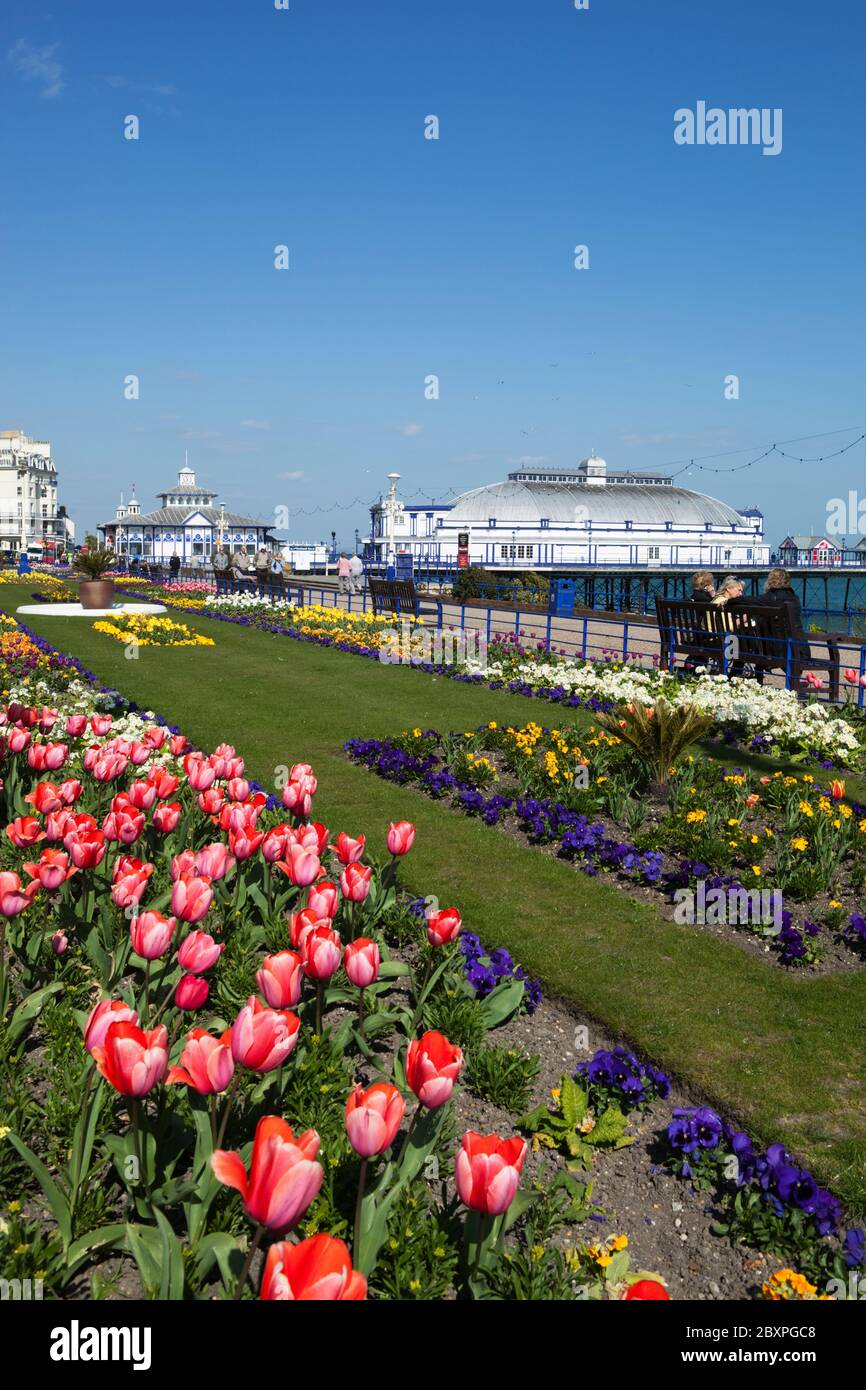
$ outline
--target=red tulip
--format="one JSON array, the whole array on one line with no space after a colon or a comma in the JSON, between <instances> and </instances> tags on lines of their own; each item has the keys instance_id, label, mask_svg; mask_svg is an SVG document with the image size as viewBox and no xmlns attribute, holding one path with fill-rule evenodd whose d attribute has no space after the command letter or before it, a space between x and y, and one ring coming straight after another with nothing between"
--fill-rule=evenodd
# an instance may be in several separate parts
<instances>
[{"instance_id":1,"label":"red tulip","mask_svg":"<svg viewBox=\"0 0 866 1390\"><path fill-rule=\"evenodd\" d=\"M176 925L175 917L166 918L158 911L150 910L132 918L130 922L130 934L132 949L144 960L153 960L161 958L169 948Z\"/></svg>"},{"instance_id":2,"label":"red tulip","mask_svg":"<svg viewBox=\"0 0 866 1390\"><path fill-rule=\"evenodd\" d=\"M162 747L166 737L167 731L164 726L156 725L148 725L143 732L143 741L151 748L156 750Z\"/></svg>"},{"instance_id":3,"label":"red tulip","mask_svg":"<svg viewBox=\"0 0 866 1390\"><path fill-rule=\"evenodd\" d=\"M430 944L436 946L447 944L454 941L461 930L462 922L459 912L453 908L427 914L427 936Z\"/></svg>"},{"instance_id":4,"label":"red tulip","mask_svg":"<svg viewBox=\"0 0 866 1390\"><path fill-rule=\"evenodd\" d=\"M183 969L193 974L202 974L209 970L216 964L225 948L224 944L217 944L213 937L201 930L194 930L187 935L178 951L178 961Z\"/></svg>"},{"instance_id":5,"label":"red tulip","mask_svg":"<svg viewBox=\"0 0 866 1390\"><path fill-rule=\"evenodd\" d=\"M363 902L369 894L371 884L372 868L351 861L344 869L340 876L340 889L343 896L346 900L354 902Z\"/></svg>"},{"instance_id":6,"label":"red tulip","mask_svg":"<svg viewBox=\"0 0 866 1390\"><path fill-rule=\"evenodd\" d=\"M185 974L179 981L174 994L174 1004L183 1011L194 1012L203 1007L209 997L210 987L205 978L192 974Z\"/></svg>"},{"instance_id":7,"label":"red tulip","mask_svg":"<svg viewBox=\"0 0 866 1390\"><path fill-rule=\"evenodd\" d=\"M158 800L168 801L173 796L180 784L180 779L163 767L155 767L150 770L146 778L156 789Z\"/></svg>"},{"instance_id":8,"label":"red tulip","mask_svg":"<svg viewBox=\"0 0 866 1390\"><path fill-rule=\"evenodd\" d=\"M60 850L47 848L42 850L39 861L34 863L24 863L22 867L32 879L38 880L40 886L48 891L56 891L76 870L70 866L68 855Z\"/></svg>"},{"instance_id":9,"label":"red tulip","mask_svg":"<svg viewBox=\"0 0 866 1390\"><path fill-rule=\"evenodd\" d=\"M366 838L362 833L355 840L344 832L340 832L333 850L342 864L347 865L361 859L365 850Z\"/></svg>"},{"instance_id":10,"label":"red tulip","mask_svg":"<svg viewBox=\"0 0 866 1390\"><path fill-rule=\"evenodd\" d=\"M11 918L18 915L28 907L40 886L39 882L34 879L23 889L17 873L10 871L1 871L0 876L0 914L6 917Z\"/></svg>"},{"instance_id":11,"label":"red tulip","mask_svg":"<svg viewBox=\"0 0 866 1390\"><path fill-rule=\"evenodd\" d=\"M232 853L238 861L246 861L253 855L262 843L264 836L263 832L256 831L251 828L246 827L229 831L229 846Z\"/></svg>"},{"instance_id":12,"label":"red tulip","mask_svg":"<svg viewBox=\"0 0 866 1390\"><path fill-rule=\"evenodd\" d=\"M172 891L171 902L172 912L182 920L194 924L202 920L210 907L213 895L209 878L190 875L183 875L175 881Z\"/></svg>"},{"instance_id":13,"label":"red tulip","mask_svg":"<svg viewBox=\"0 0 866 1390\"><path fill-rule=\"evenodd\" d=\"M655 1280L645 1279L639 1280L630 1285L623 1296L624 1300L655 1301L670 1300L670 1296L663 1284Z\"/></svg>"},{"instance_id":14,"label":"red tulip","mask_svg":"<svg viewBox=\"0 0 866 1390\"><path fill-rule=\"evenodd\" d=\"M430 1109L438 1108L449 1100L456 1080L462 1068L464 1059L461 1049L439 1032L429 1031L420 1038L409 1043L406 1060L406 1075L409 1086L421 1104Z\"/></svg>"},{"instance_id":15,"label":"red tulip","mask_svg":"<svg viewBox=\"0 0 866 1390\"><path fill-rule=\"evenodd\" d=\"M155 866L151 863L144 863L140 860L122 856L115 865L111 895L115 905L122 909L140 903L148 882L154 871Z\"/></svg>"},{"instance_id":16,"label":"red tulip","mask_svg":"<svg viewBox=\"0 0 866 1390\"><path fill-rule=\"evenodd\" d=\"M181 812L181 802L161 804L154 809L152 819L153 826L160 834L170 834L175 830L178 824Z\"/></svg>"},{"instance_id":17,"label":"red tulip","mask_svg":"<svg viewBox=\"0 0 866 1390\"><path fill-rule=\"evenodd\" d=\"M858 672L853 668L847 668L844 672L844 678L846 682L853 685L857 683L858 679Z\"/></svg>"},{"instance_id":18,"label":"red tulip","mask_svg":"<svg viewBox=\"0 0 866 1390\"><path fill-rule=\"evenodd\" d=\"M469 1130L464 1136L455 1166L455 1180L461 1201L471 1209L492 1216L500 1215L507 1210L514 1198L527 1149L527 1143L521 1138L502 1139L495 1135L483 1136Z\"/></svg>"},{"instance_id":19,"label":"red tulip","mask_svg":"<svg viewBox=\"0 0 866 1390\"><path fill-rule=\"evenodd\" d=\"M380 1154L391 1146L400 1127L405 1111L405 1103L397 1088L388 1083L375 1083L364 1091L360 1085L355 1087L346 1104L346 1130L349 1141L356 1153L364 1159Z\"/></svg>"},{"instance_id":20,"label":"red tulip","mask_svg":"<svg viewBox=\"0 0 866 1390\"><path fill-rule=\"evenodd\" d=\"M184 735L177 734L170 736L169 743L169 749L174 757L180 757L187 746L187 740Z\"/></svg>"},{"instance_id":21,"label":"red tulip","mask_svg":"<svg viewBox=\"0 0 866 1390\"><path fill-rule=\"evenodd\" d=\"M251 995L246 1004L240 1011L232 1026L232 1050L235 1061L251 1070L266 1073L280 1066L290 1055L297 1041L301 1021L292 1012L277 1011L264 1005Z\"/></svg>"},{"instance_id":22,"label":"red tulip","mask_svg":"<svg viewBox=\"0 0 866 1390\"><path fill-rule=\"evenodd\" d=\"M87 1051L92 1054L94 1048L103 1045L108 1029L114 1022L131 1022L137 1025L139 1021L137 1013L123 1001L104 999L93 1008L84 1029L84 1044Z\"/></svg>"},{"instance_id":23,"label":"red tulip","mask_svg":"<svg viewBox=\"0 0 866 1390\"><path fill-rule=\"evenodd\" d=\"M130 804L138 810L150 810L157 798L156 786L146 781L134 781L129 785L127 793Z\"/></svg>"},{"instance_id":24,"label":"red tulip","mask_svg":"<svg viewBox=\"0 0 866 1390\"><path fill-rule=\"evenodd\" d=\"M239 1153L218 1150L211 1156L211 1166L218 1180L241 1193L246 1212L254 1222L278 1233L287 1231L299 1221L316 1197L322 1185L323 1170L316 1158L320 1142L317 1132L309 1129L296 1140L291 1128L281 1118L270 1116L260 1119L254 1138L249 1177Z\"/></svg>"},{"instance_id":25,"label":"red tulip","mask_svg":"<svg viewBox=\"0 0 866 1390\"><path fill-rule=\"evenodd\" d=\"M300 1000L304 972L300 955L290 950L284 950L276 954L265 957L256 976L258 987L270 1007L277 1009L284 1009L294 1007Z\"/></svg>"},{"instance_id":26,"label":"red tulip","mask_svg":"<svg viewBox=\"0 0 866 1390\"><path fill-rule=\"evenodd\" d=\"M361 937L346 946L343 962L344 970L351 983L359 989L366 988L377 980L380 967L380 952L377 943L371 939Z\"/></svg>"},{"instance_id":27,"label":"red tulip","mask_svg":"<svg viewBox=\"0 0 866 1390\"><path fill-rule=\"evenodd\" d=\"M15 847L21 849L28 848L46 838L45 834L38 819L33 816L19 816L12 820L6 827L6 835Z\"/></svg>"},{"instance_id":28,"label":"red tulip","mask_svg":"<svg viewBox=\"0 0 866 1390\"><path fill-rule=\"evenodd\" d=\"M190 1031L178 1065L169 1067L167 1084L187 1084L202 1095L222 1094L231 1082L235 1066L230 1044L232 1031L226 1030L218 1039L199 1027Z\"/></svg>"},{"instance_id":29,"label":"red tulip","mask_svg":"<svg viewBox=\"0 0 866 1390\"><path fill-rule=\"evenodd\" d=\"M330 924L313 928L303 936L301 955L304 971L310 978L319 982L329 981L339 967L341 956L341 941L339 933L331 928Z\"/></svg>"},{"instance_id":30,"label":"red tulip","mask_svg":"<svg viewBox=\"0 0 866 1390\"><path fill-rule=\"evenodd\" d=\"M830 784L830 794L833 800L842 800L845 796L845 782L835 778Z\"/></svg>"},{"instance_id":31,"label":"red tulip","mask_svg":"<svg viewBox=\"0 0 866 1390\"><path fill-rule=\"evenodd\" d=\"M119 1093L137 1098L146 1095L165 1075L168 1059L168 1037L166 1028L162 1025L147 1033L132 1021L112 1022L107 1030L103 1043L91 1049L98 1071Z\"/></svg>"},{"instance_id":32,"label":"red tulip","mask_svg":"<svg viewBox=\"0 0 866 1390\"><path fill-rule=\"evenodd\" d=\"M35 811L40 814L46 814L58 811L63 805L56 786L49 781L40 781L31 792L24 797L25 802L33 806Z\"/></svg>"},{"instance_id":33,"label":"red tulip","mask_svg":"<svg viewBox=\"0 0 866 1390\"><path fill-rule=\"evenodd\" d=\"M292 948L298 951L302 950L304 939L309 932L320 927L331 927L332 919L328 917L321 918L317 917L312 908L304 908L300 912L290 914L290 933Z\"/></svg>"},{"instance_id":34,"label":"red tulip","mask_svg":"<svg viewBox=\"0 0 866 1390\"><path fill-rule=\"evenodd\" d=\"M104 857L106 850L105 834L100 830L72 831L64 837L64 845L70 854L76 867L80 869L89 869L98 866Z\"/></svg>"},{"instance_id":35,"label":"red tulip","mask_svg":"<svg viewBox=\"0 0 866 1390\"><path fill-rule=\"evenodd\" d=\"M268 1251L262 1282L260 1299L274 1301L360 1301L366 1298L367 1286L365 1277L352 1269L350 1254L344 1242L325 1234L319 1234L294 1244L284 1241L273 1244Z\"/></svg>"},{"instance_id":36,"label":"red tulip","mask_svg":"<svg viewBox=\"0 0 866 1390\"><path fill-rule=\"evenodd\" d=\"M395 856L401 856L407 854L413 846L415 835L415 826L407 821L402 821L390 824L387 839L387 846L390 853Z\"/></svg>"}]
</instances>

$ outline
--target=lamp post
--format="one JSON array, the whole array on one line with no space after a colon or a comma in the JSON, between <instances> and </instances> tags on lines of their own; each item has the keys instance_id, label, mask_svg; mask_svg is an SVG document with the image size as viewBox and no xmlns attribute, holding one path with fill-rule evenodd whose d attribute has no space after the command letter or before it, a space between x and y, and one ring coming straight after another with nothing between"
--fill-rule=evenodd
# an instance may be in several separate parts
<instances>
[{"instance_id":1,"label":"lamp post","mask_svg":"<svg viewBox=\"0 0 866 1390\"><path fill-rule=\"evenodd\" d=\"M396 494L397 485L401 475L396 472L389 472L387 476L390 486L384 509L385 533L385 557L386 565L394 564L395 552L396 518L402 510L402 505L398 500Z\"/></svg>"}]
</instances>

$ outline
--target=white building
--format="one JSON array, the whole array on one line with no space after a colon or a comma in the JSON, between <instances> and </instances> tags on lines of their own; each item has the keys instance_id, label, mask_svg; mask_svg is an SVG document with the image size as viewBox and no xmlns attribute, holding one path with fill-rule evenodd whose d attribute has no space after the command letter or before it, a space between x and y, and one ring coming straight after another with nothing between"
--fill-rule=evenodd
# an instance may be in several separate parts
<instances>
[{"instance_id":1,"label":"white building","mask_svg":"<svg viewBox=\"0 0 866 1390\"><path fill-rule=\"evenodd\" d=\"M164 564L176 553L184 565L198 560L208 563L213 550L221 544L252 554L262 546L274 547L276 543L269 523L236 514L212 505L217 494L196 483L195 472L186 465L179 471L177 484L157 494L163 507L143 514L133 486L131 500L125 504L122 498L113 519L97 526L105 543L121 555Z\"/></svg>"},{"instance_id":2,"label":"white building","mask_svg":"<svg viewBox=\"0 0 866 1390\"><path fill-rule=\"evenodd\" d=\"M713 569L767 564L770 550L763 540L763 515L753 507L740 512L720 500L675 485L668 476L653 473L609 472L606 461L592 454L572 470L522 468L509 474L506 481L472 489L449 504L419 509L431 530L422 536L412 529L412 513L407 506L395 518L392 497L386 497L373 508L374 540L378 523L389 538L390 551L410 550L420 563L452 569L457 561L459 535L468 538L469 563L487 568L528 569L695 566Z\"/></svg>"},{"instance_id":3,"label":"white building","mask_svg":"<svg viewBox=\"0 0 866 1390\"><path fill-rule=\"evenodd\" d=\"M37 547L47 555L68 544L68 530L72 525L63 508L57 509L57 472L51 457L51 443L31 439L20 430L0 430L0 549L18 552L30 548L32 553Z\"/></svg>"}]
</instances>

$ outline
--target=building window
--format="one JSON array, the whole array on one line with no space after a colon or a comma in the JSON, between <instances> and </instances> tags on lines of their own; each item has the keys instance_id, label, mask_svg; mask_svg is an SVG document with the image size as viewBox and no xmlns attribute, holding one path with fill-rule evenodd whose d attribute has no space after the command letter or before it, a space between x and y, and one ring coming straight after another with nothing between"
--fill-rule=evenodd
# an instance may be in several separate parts
<instances>
[{"instance_id":1,"label":"building window","mask_svg":"<svg viewBox=\"0 0 866 1390\"><path fill-rule=\"evenodd\" d=\"M496 525L496 517L488 519L488 529L495 529Z\"/></svg>"},{"instance_id":2,"label":"building window","mask_svg":"<svg viewBox=\"0 0 866 1390\"><path fill-rule=\"evenodd\" d=\"M414 538L417 534L417 514L413 512L410 517L410 533Z\"/></svg>"},{"instance_id":3,"label":"building window","mask_svg":"<svg viewBox=\"0 0 866 1390\"><path fill-rule=\"evenodd\" d=\"M550 518L541 518L540 523L541 529L549 529L550 523Z\"/></svg>"},{"instance_id":4,"label":"building window","mask_svg":"<svg viewBox=\"0 0 866 1390\"><path fill-rule=\"evenodd\" d=\"M647 560L656 560L660 559L660 547L656 545L657 546L648 546L647 551Z\"/></svg>"}]
</instances>

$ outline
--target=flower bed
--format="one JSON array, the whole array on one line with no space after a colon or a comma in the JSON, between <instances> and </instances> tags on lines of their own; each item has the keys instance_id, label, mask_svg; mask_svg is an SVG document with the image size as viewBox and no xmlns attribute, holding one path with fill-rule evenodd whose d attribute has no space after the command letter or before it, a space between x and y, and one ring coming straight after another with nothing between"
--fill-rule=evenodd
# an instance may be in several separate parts
<instances>
[{"instance_id":1,"label":"flower bed","mask_svg":"<svg viewBox=\"0 0 866 1390\"><path fill-rule=\"evenodd\" d=\"M670 780L666 804L652 809L645 796L646 777L626 743L608 732L561 726L551 730L533 722L520 729L491 722L459 735L416 729L387 740L354 739L345 746L350 756L388 780L411 784L492 826L499 824L539 845L551 845L588 874L611 873L631 889L661 892L676 905L675 919L736 936L743 932L762 949L772 949L786 966L857 965L866 949L866 922L859 912L866 859L866 807L844 801L845 784L837 780L824 788L813 776L764 775L689 755Z\"/></svg>"},{"instance_id":2,"label":"flower bed","mask_svg":"<svg viewBox=\"0 0 866 1390\"><path fill-rule=\"evenodd\" d=\"M861 766L866 745L866 720L857 706L832 707L816 700L802 701L793 690L758 684L755 680L702 673L670 675L657 669L657 659L635 656L624 663L609 652L603 660L586 661L547 651L543 643L527 647L517 634L495 637L489 645L484 669L470 663L459 665L413 660L411 664L417 671L574 708L585 707L594 713L625 701L651 701L661 697L677 704L692 704L714 717L717 735L730 743L741 741L755 751L834 761L839 767ZM199 611L208 616L323 645L379 661L382 631L393 630L395 619L317 605L302 609L292 604L274 605L253 595L227 595L218 600L178 599L172 590L153 585L143 597L157 597L162 602Z\"/></svg>"},{"instance_id":3,"label":"flower bed","mask_svg":"<svg viewBox=\"0 0 866 1390\"><path fill-rule=\"evenodd\" d=\"M126 613L111 621L103 619L94 622L93 629L128 645L169 647L191 647L214 646L214 640L193 630L186 625L167 618L130 613Z\"/></svg>"},{"instance_id":4,"label":"flower bed","mask_svg":"<svg viewBox=\"0 0 866 1390\"><path fill-rule=\"evenodd\" d=\"M41 1277L60 1296L111 1291L167 1297L330 1297L641 1298L666 1297L659 1266L679 1293L713 1297L759 1293L753 1253L716 1240L700 1277L672 1225L648 1214L669 1209L681 1179L649 1162L661 1133L686 1110L665 1076L621 1051L578 1043L574 1018L546 1001L505 952L486 952L451 909L401 898L396 871L415 834L406 822L391 825L378 863L361 836L335 835L311 819L317 780L306 764L294 767L279 795L268 795L248 779L239 754L225 744L206 756L144 711L104 712L118 701L69 663L21 681L5 711L4 789L8 824L0 857L0 920L5 921L3 993L6 1045L23 1065L5 1069L0 1178L10 1201L0 1243L9 1277ZM795 1183L767 1151L777 1177L756 1191L754 1234L799 1266L792 1277L759 1260L767 1287L800 1295L855 1260L858 1232L837 1243L838 1208L801 1171ZM629 1243L615 1221L625 1171L646 1214ZM698 1190L686 1188L679 1203L702 1250L712 1233ZM32 1193L40 1190L54 1221L37 1217ZM671 1166L680 1167L679 1129L668 1138ZM530 1105L555 1089L553 1104Z\"/></svg>"}]
</instances>

